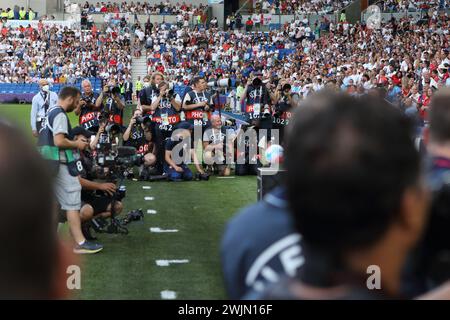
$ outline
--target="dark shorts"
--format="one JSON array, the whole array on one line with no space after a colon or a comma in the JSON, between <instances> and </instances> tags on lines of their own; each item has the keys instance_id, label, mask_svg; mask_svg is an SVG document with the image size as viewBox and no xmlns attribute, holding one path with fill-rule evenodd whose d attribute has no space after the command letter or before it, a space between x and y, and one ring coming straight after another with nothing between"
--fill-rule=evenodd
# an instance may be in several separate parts
<instances>
[{"instance_id":1,"label":"dark shorts","mask_svg":"<svg viewBox=\"0 0 450 320\"><path fill-rule=\"evenodd\" d=\"M92 206L94 210L94 216L107 211L107 207L111 204L111 198L107 197L91 197L93 198L85 199L87 201L82 201L82 207L87 204Z\"/></svg>"}]
</instances>

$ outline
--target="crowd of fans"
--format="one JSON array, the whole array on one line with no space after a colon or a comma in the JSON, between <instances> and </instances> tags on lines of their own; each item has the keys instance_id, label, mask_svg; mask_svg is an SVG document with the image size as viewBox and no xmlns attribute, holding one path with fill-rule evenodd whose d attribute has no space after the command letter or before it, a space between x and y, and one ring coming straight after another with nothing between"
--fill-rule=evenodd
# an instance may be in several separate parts
<instances>
[{"instance_id":1,"label":"crowd of fans","mask_svg":"<svg viewBox=\"0 0 450 320\"><path fill-rule=\"evenodd\" d=\"M131 64L131 30L117 26L106 26L101 31L94 28L88 32L56 25L45 25L41 20L36 28L20 26L16 28L1 26L0 45L0 83L27 83L36 82L41 78L46 78L52 83L74 84L78 80L88 77L108 78L113 77L117 79L125 77L130 74Z\"/></svg>"},{"instance_id":2,"label":"crowd of fans","mask_svg":"<svg viewBox=\"0 0 450 320\"><path fill-rule=\"evenodd\" d=\"M294 14L292 13L301 14L324 14L333 13L342 9L352 2L348 0L339 1L337 0L267 0L257 0L255 3L255 10L259 12L265 13L276 14Z\"/></svg>"},{"instance_id":3,"label":"crowd of fans","mask_svg":"<svg viewBox=\"0 0 450 320\"><path fill-rule=\"evenodd\" d=\"M175 4L168 1L161 1L158 5L158 3L151 4L145 1L129 2L124 1L121 3L103 2L91 3L86 1L84 5L81 5L81 9L91 14L121 13L140 14L152 14L171 15L184 14L196 15L198 11L202 11L207 7L203 5L197 6L185 2ZM66 6L71 2L69 0L66 4Z\"/></svg>"},{"instance_id":4,"label":"crowd of fans","mask_svg":"<svg viewBox=\"0 0 450 320\"><path fill-rule=\"evenodd\" d=\"M422 0L383 0L376 3L381 8L383 12L390 12L419 11L423 10L425 11L434 8L440 7L443 9L449 7L449 0L430 0L426 1Z\"/></svg>"}]
</instances>

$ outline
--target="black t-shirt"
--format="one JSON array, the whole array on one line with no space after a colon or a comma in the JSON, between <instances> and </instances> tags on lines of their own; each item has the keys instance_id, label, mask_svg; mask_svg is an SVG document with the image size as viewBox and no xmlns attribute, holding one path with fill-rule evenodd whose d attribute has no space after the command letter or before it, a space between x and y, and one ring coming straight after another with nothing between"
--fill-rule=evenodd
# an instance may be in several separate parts
<instances>
[{"instance_id":1,"label":"black t-shirt","mask_svg":"<svg viewBox=\"0 0 450 320\"><path fill-rule=\"evenodd\" d=\"M105 109L109 111L110 115L109 121L117 124L121 126L123 125L123 109L120 109L117 104L115 100L110 96L105 99Z\"/></svg>"},{"instance_id":2,"label":"black t-shirt","mask_svg":"<svg viewBox=\"0 0 450 320\"><path fill-rule=\"evenodd\" d=\"M86 129L94 132L98 131L99 124L98 117L102 108L96 108L95 105L97 99L99 95L94 92L88 96L83 93L82 99L87 103L81 107L79 118L79 124Z\"/></svg>"},{"instance_id":3,"label":"black t-shirt","mask_svg":"<svg viewBox=\"0 0 450 320\"><path fill-rule=\"evenodd\" d=\"M270 105L271 102L269 93L267 89L264 85L257 87L250 85L247 90L246 99L246 107L245 111L246 117L248 121L260 119L262 115L264 108L266 104Z\"/></svg>"},{"instance_id":4,"label":"black t-shirt","mask_svg":"<svg viewBox=\"0 0 450 320\"><path fill-rule=\"evenodd\" d=\"M185 110L184 112L186 120L196 126L201 126L206 127L209 123L209 119L214 107L214 104L211 93L205 91L200 93L193 90L186 93L184 98L183 103L187 105L196 104L206 101L209 107L209 111L204 111L204 107L198 107L194 109L190 110Z\"/></svg>"},{"instance_id":5,"label":"black t-shirt","mask_svg":"<svg viewBox=\"0 0 450 320\"><path fill-rule=\"evenodd\" d=\"M140 97L139 95L140 103L143 105L151 105L152 101L152 98L159 95L159 91L156 87L152 86L148 86L150 87L143 88L140 92Z\"/></svg>"},{"instance_id":6,"label":"black t-shirt","mask_svg":"<svg viewBox=\"0 0 450 320\"><path fill-rule=\"evenodd\" d=\"M175 128L176 124L180 122L180 114L173 106L169 99L163 98L160 102L160 106L155 110L152 116L152 121L155 123L156 133L164 139L170 137ZM181 100L177 94L176 100L180 102Z\"/></svg>"},{"instance_id":7,"label":"black t-shirt","mask_svg":"<svg viewBox=\"0 0 450 320\"><path fill-rule=\"evenodd\" d=\"M283 129L288 125L292 116L292 105L290 105L286 97L282 97L278 102L275 108L272 121L273 122L273 126L274 128ZM295 95L292 95L293 98L298 98L298 94L293 94Z\"/></svg>"},{"instance_id":8,"label":"black t-shirt","mask_svg":"<svg viewBox=\"0 0 450 320\"><path fill-rule=\"evenodd\" d=\"M131 129L130 136L128 140L124 142L124 146L130 146L136 148L137 154L139 154L143 155L149 152L150 145L150 141L147 141L144 130L141 126L142 125L134 125Z\"/></svg>"}]
</instances>

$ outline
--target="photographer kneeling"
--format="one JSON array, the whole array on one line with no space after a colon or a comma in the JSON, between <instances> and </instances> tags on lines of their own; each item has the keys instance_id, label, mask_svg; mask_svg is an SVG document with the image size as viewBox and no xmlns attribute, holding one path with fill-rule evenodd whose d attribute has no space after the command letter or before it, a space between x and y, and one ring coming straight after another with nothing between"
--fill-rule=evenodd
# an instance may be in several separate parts
<instances>
[{"instance_id":1,"label":"photographer kneeling","mask_svg":"<svg viewBox=\"0 0 450 320\"><path fill-rule=\"evenodd\" d=\"M80 159L83 166L83 170L79 176L79 180L82 188L81 195L82 206L80 212L80 217L82 225L82 230L83 234L87 240L95 240L95 238L91 235L90 230L91 225L90 221L94 218L100 217L103 218L107 218L111 216L111 204L116 191L116 184L109 182L102 183L93 181L96 178L93 172L94 161L89 150L94 146L98 140L99 136L104 130L104 125L101 125L95 139L91 143L86 149L80 152ZM75 141L85 141L90 138L93 134L89 131L81 127L77 127L72 130ZM123 206L120 201L115 201L114 211L116 215L121 213Z\"/></svg>"},{"instance_id":2,"label":"photographer kneeling","mask_svg":"<svg viewBox=\"0 0 450 320\"><path fill-rule=\"evenodd\" d=\"M198 172L197 175L200 180L208 180L208 175L203 170L200 165L194 149L192 148L191 137L194 126L188 122L181 122L176 127L176 129L171 138L166 140L165 149L165 157L164 172L170 181L189 181L193 179L193 174L187 165L192 158Z\"/></svg>"},{"instance_id":3,"label":"photographer kneeling","mask_svg":"<svg viewBox=\"0 0 450 320\"><path fill-rule=\"evenodd\" d=\"M138 110L135 110L133 115L127 128L123 136L124 146L130 146L136 148L137 154L143 158L143 163L139 171L139 175L142 180L148 179L149 173L149 168L154 165L156 161L154 145L152 141L151 123L149 119L142 117L142 111Z\"/></svg>"},{"instance_id":4,"label":"photographer kneeling","mask_svg":"<svg viewBox=\"0 0 450 320\"><path fill-rule=\"evenodd\" d=\"M221 176L229 176L231 172L229 163L227 164L228 155L233 151L232 141L227 140L227 133L232 133L229 131L235 131L222 125L221 116L214 114L211 118L211 128L206 129L203 135L204 160L207 165L211 167L213 173L217 173ZM230 144L226 143L230 142Z\"/></svg>"}]
</instances>

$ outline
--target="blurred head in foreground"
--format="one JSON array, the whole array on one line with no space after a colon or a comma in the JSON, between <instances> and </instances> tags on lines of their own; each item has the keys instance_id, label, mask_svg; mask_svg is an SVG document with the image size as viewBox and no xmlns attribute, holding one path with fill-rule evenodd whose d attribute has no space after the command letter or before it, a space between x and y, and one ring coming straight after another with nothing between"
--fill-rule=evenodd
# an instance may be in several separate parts
<instances>
[{"instance_id":1,"label":"blurred head in foreground","mask_svg":"<svg viewBox=\"0 0 450 320\"><path fill-rule=\"evenodd\" d=\"M2 206L0 213L0 239L1 247L0 270L0 299L43 299L64 298L66 294L65 265L69 258L58 242L57 238L51 178L39 154L27 139L17 130L6 124L0 118L0 202Z\"/></svg>"},{"instance_id":2,"label":"blurred head in foreground","mask_svg":"<svg viewBox=\"0 0 450 320\"><path fill-rule=\"evenodd\" d=\"M426 222L428 205L428 194L423 186L419 155L414 147L412 129L407 119L396 109L378 97L370 96L356 98L336 93L324 92L305 101L297 110L291 125L286 151L288 197L297 228L304 240L306 251L306 264L300 277L302 282L320 286L332 286L337 272L367 279L367 268L373 264L381 268L381 288L394 295L398 293L401 271L407 255L419 239ZM314 256L330 259L329 267L311 268L317 261ZM366 286L366 282L361 282L361 286ZM312 257L307 259L312 251Z\"/></svg>"}]
</instances>

